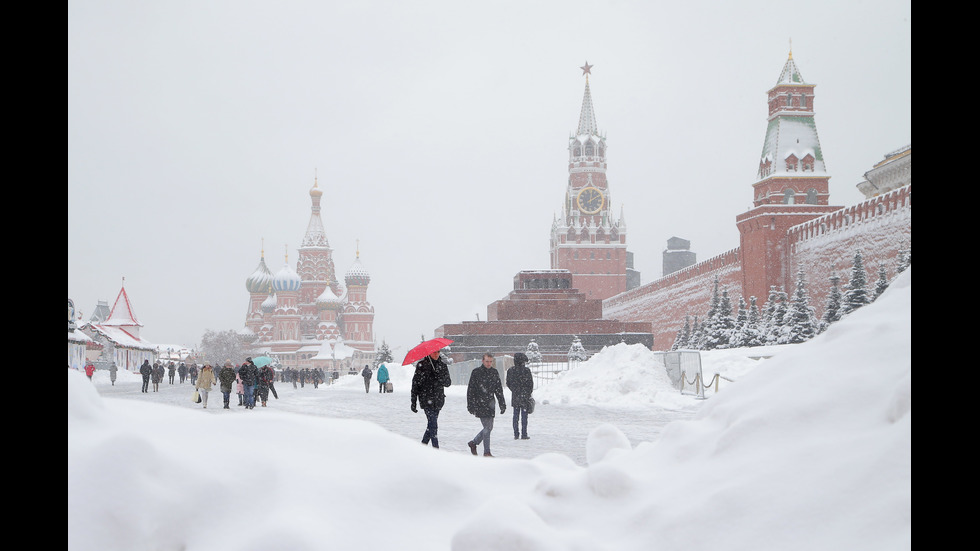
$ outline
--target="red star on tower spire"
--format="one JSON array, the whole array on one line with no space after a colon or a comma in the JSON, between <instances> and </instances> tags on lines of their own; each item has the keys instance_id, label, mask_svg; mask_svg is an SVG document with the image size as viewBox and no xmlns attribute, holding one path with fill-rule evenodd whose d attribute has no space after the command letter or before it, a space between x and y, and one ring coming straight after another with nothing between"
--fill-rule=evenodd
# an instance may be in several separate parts
<instances>
[{"instance_id":1,"label":"red star on tower spire","mask_svg":"<svg viewBox=\"0 0 980 551\"><path fill-rule=\"evenodd\" d=\"M586 64L584 66L580 67L583 71L583 75L587 75L591 74L590 72L593 65L589 65L587 61L586 60Z\"/></svg>"}]
</instances>

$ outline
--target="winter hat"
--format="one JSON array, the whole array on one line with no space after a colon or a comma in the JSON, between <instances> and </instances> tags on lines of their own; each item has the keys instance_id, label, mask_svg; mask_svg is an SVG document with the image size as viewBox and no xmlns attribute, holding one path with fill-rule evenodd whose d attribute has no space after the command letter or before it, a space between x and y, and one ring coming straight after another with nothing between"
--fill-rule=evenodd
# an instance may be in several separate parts
<instances>
[{"instance_id":1,"label":"winter hat","mask_svg":"<svg viewBox=\"0 0 980 551\"><path fill-rule=\"evenodd\" d=\"M514 355L514 361L515 365L521 366L525 365L528 361L528 357L523 353L519 352Z\"/></svg>"},{"instance_id":2,"label":"winter hat","mask_svg":"<svg viewBox=\"0 0 980 551\"><path fill-rule=\"evenodd\" d=\"M233 365L230 359L226 359L224 366L229 366L229 367Z\"/></svg>"}]
</instances>

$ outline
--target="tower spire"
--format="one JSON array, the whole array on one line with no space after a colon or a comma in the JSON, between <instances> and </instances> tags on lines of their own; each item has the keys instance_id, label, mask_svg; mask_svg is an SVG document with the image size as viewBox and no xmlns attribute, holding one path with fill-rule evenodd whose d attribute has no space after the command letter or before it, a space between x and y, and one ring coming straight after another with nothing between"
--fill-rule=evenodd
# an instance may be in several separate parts
<instances>
[{"instance_id":1,"label":"tower spire","mask_svg":"<svg viewBox=\"0 0 980 551\"><path fill-rule=\"evenodd\" d=\"M577 135L598 135L597 126L589 84L589 76L593 66L587 63L581 68L586 79L585 89L578 128Z\"/></svg>"}]
</instances>

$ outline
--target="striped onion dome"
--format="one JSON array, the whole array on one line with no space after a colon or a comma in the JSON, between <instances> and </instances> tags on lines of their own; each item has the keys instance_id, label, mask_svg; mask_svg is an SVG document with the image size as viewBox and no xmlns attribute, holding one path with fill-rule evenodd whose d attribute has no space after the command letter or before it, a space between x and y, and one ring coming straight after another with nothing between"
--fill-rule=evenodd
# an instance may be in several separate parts
<instances>
[{"instance_id":1,"label":"striped onion dome","mask_svg":"<svg viewBox=\"0 0 980 551\"><path fill-rule=\"evenodd\" d=\"M269 291L273 277L265 262L263 255L258 266L255 270L246 280L246 287L249 293L264 293Z\"/></svg>"},{"instance_id":2,"label":"striped onion dome","mask_svg":"<svg viewBox=\"0 0 980 551\"><path fill-rule=\"evenodd\" d=\"M275 292L299 292L302 281L299 275L287 264L273 276L272 287Z\"/></svg>"}]
</instances>

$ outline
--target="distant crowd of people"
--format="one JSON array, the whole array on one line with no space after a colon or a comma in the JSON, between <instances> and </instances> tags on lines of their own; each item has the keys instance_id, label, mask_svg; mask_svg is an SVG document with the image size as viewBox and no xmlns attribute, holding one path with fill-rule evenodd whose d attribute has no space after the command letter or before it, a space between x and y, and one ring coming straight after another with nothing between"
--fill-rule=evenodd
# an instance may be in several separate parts
<instances>
[{"instance_id":1,"label":"distant crowd of people","mask_svg":"<svg viewBox=\"0 0 980 551\"><path fill-rule=\"evenodd\" d=\"M295 369L289 366L277 373L270 364L257 367L250 356L237 366L230 359L215 373L211 364L207 362L199 368L197 364L150 362L146 359L139 370L143 380L142 392L157 391L165 376L170 384L175 384L175 378L182 384L189 379L206 409L210 390L217 384L222 395L224 409L230 409L232 392L238 396L238 406L253 409L258 401L266 408L270 393L278 399L274 382L292 383L294 388L303 388L308 382L316 388L325 381L325 372L319 368ZM488 352L483 355L482 364L471 372L467 388L467 411L480 420L481 428L467 445L473 455L478 455L478 447L482 446L483 456L491 458L490 438L497 408L503 415L508 407L503 392L504 385L496 368L494 355ZM426 427L420 442L438 448L438 416L445 403L445 388L452 385L448 367L437 349L416 363L411 386L411 412L417 412L420 406L426 417ZM514 354L514 365L506 372L506 386L511 392L512 424L514 439L528 440L528 415L534 411L533 379L525 353ZM368 364L361 370L366 394L371 392L372 381L377 381L379 393L392 393L393 389L387 367L380 363L376 374ZM86 366L86 374L91 378L94 367ZM356 374L352 367L348 373ZM111 377L114 384L115 370Z\"/></svg>"}]
</instances>

